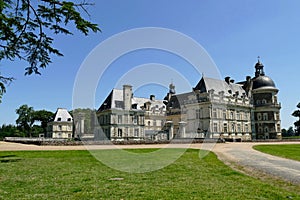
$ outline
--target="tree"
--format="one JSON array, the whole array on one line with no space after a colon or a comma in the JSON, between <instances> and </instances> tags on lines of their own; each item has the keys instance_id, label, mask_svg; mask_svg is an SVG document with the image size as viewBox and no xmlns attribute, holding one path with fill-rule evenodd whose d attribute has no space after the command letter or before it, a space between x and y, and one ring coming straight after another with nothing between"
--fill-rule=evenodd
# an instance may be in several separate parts
<instances>
[{"instance_id":1,"label":"tree","mask_svg":"<svg viewBox=\"0 0 300 200\"><path fill-rule=\"evenodd\" d=\"M5 125L5 124L0 127L0 140L1 140L6 137L19 137L24 136L24 133L19 130L18 129L16 126L9 124L10 125Z\"/></svg>"},{"instance_id":2,"label":"tree","mask_svg":"<svg viewBox=\"0 0 300 200\"><path fill-rule=\"evenodd\" d=\"M33 118L35 122L37 121L41 122L41 126L40 126L42 129L44 134L45 132L46 134L47 128L48 121L49 122L54 120L54 113L49 111L43 110L37 110L39 111L34 111L33 116Z\"/></svg>"},{"instance_id":3,"label":"tree","mask_svg":"<svg viewBox=\"0 0 300 200\"><path fill-rule=\"evenodd\" d=\"M37 1L27 0L0 0L0 62L4 59L13 61L16 59L24 60L29 64L25 69L25 75L40 74L40 69L45 68L51 63L50 55L63 56L61 52L52 46L53 38L53 34L61 34L72 35L69 24L75 25L76 29L85 35L89 35L90 31L96 32L100 31L98 25L84 19L81 13L85 12L88 16L87 7L93 5L93 4L87 2L75 3L71 1L55 0L41 0ZM0 74L0 101L2 96L6 91L6 87L13 79L13 77L5 77Z\"/></svg>"},{"instance_id":4,"label":"tree","mask_svg":"<svg viewBox=\"0 0 300 200\"><path fill-rule=\"evenodd\" d=\"M31 129L33 125L35 120L34 119L34 111L33 107L28 107L28 105L23 105L16 109L16 114L18 114L19 115L16 121L16 123L20 129L26 133L27 135L27 136L31 137Z\"/></svg>"},{"instance_id":5,"label":"tree","mask_svg":"<svg viewBox=\"0 0 300 200\"><path fill-rule=\"evenodd\" d=\"M292 116L297 117L298 117L298 119L294 124L296 128L297 134L298 136L300 133L300 104L299 102L297 106L298 110L295 110L292 114Z\"/></svg>"}]
</instances>

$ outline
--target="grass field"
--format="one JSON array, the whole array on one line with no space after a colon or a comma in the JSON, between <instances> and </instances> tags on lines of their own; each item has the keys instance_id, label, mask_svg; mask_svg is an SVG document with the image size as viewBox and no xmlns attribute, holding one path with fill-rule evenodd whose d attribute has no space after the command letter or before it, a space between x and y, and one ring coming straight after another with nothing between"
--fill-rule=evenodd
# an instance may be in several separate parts
<instances>
[{"instance_id":1,"label":"grass field","mask_svg":"<svg viewBox=\"0 0 300 200\"><path fill-rule=\"evenodd\" d=\"M136 174L117 171L106 166L99 162L87 151L32 151L0 152L0 199L115 199L285 199L288 197L295 199L300 199L299 187L281 187L276 181L270 182L263 182L259 180L234 171L219 161L213 153L209 153L205 158L199 160L199 150L188 149L185 154L172 164L160 170L146 173ZM142 150L131 150L138 153L145 153L154 149L144 149Z\"/></svg>"},{"instance_id":2,"label":"grass field","mask_svg":"<svg viewBox=\"0 0 300 200\"><path fill-rule=\"evenodd\" d=\"M253 147L255 149L262 152L277 156L285 158L287 158L295 160L300 161L300 144L286 144L284 145L257 145Z\"/></svg>"}]
</instances>

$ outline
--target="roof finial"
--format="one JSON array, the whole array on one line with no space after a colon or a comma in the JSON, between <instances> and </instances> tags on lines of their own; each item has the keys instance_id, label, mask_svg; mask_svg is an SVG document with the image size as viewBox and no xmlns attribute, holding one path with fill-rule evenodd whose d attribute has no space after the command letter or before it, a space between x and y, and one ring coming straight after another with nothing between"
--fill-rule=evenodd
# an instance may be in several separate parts
<instances>
[{"instance_id":1,"label":"roof finial","mask_svg":"<svg viewBox=\"0 0 300 200\"><path fill-rule=\"evenodd\" d=\"M204 72L202 72L202 77L204 77Z\"/></svg>"},{"instance_id":2,"label":"roof finial","mask_svg":"<svg viewBox=\"0 0 300 200\"><path fill-rule=\"evenodd\" d=\"M258 58L258 63L260 63L260 56L256 57Z\"/></svg>"}]
</instances>

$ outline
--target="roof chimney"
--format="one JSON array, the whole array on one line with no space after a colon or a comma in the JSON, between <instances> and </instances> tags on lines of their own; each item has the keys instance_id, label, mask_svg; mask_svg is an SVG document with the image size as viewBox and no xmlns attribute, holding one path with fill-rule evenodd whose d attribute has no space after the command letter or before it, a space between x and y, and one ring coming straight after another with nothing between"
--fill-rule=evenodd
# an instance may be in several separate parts
<instances>
[{"instance_id":1,"label":"roof chimney","mask_svg":"<svg viewBox=\"0 0 300 200\"><path fill-rule=\"evenodd\" d=\"M123 85L123 97L124 109L127 110L131 110L132 106L132 86L130 85Z\"/></svg>"},{"instance_id":2,"label":"roof chimney","mask_svg":"<svg viewBox=\"0 0 300 200\"><path fill-rule=\"evenodd\" d=\"M155 101L155 95L150 95L150 99L151 101Z\"/></svg>"},{"instance_id":3,"label":"roof chimney","mask_svg":"<svg viewBox=\"0 0 300 200\"><path fill-rule=\"evenodd\" d=\"M230 82L230 77L228 76L226 78L225 76L225 81L228 85Z\"/></svg>"},{"instance_id":4,"label":"roof chimney","mask_svg":"<svg viewBox=\"0 0 300 200\"><path fill-rule=\"evenodd\" d=\"M232 79L231 78L230 83L234 83L234 80Z\"/></svg>"}]
</instances>

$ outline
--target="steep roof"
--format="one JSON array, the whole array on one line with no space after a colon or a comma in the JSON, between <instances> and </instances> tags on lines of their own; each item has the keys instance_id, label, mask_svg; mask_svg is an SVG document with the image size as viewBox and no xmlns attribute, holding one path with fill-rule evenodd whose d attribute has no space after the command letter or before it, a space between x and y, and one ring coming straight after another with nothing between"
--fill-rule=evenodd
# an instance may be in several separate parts
<instances>
[{"instance_id":1,"label":"steep roof","mask_svg":"<svg viewBox=\"0 0 300 200\"><path fill-rule=\"evenodd\" d=\"M98 110L99 111L101 111L111 109L122 109L124 108L123 95L123 90L119 89L113 89L106 99L102 104ZM146 102L150 102L151 104L151 108L160 108L164 106L163 100L156 100L158 99L152 100L148 98L137 97L133 97L132 100L132 105L136 105L135 111L136 110L142 110L142 108Z\"/></svg>"},{"instance_id":2,"label":"steep roof","mask_svg":"<svg viewBox=\"0 0 300 200\"><path fill-rule=\"evenodd\" d=\"M62 108L58 108L55 114L54 122L60 122L58 121L65 122L72 122L73 120L72 116L70 114L67 110L67 109Z\"/></svg>"},{"instance_id":3,"label":"steep roof","mask_svg":"<svg viewBox=\"0 0 300 200\"><path fill-rule=\"evenodd\" d=\"M225 96L231 96L237 92L239 96L242 96L243 93L245 93L245 91L242 86L242 84L231 83L227 83L226 81L218 79L203 77L199 82L194 89L195 90L200 90L201 94L203 92L207 92L210 90L214 90L214 93L217 94L222 91L223 91Z\"/></svg>"}]
</instances>

